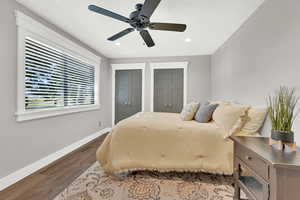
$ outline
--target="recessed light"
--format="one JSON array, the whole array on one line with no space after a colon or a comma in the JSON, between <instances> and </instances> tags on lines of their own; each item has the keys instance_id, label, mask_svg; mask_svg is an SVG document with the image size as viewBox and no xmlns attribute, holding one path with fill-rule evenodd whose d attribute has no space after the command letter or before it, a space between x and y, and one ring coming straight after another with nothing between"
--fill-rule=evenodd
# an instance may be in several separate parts
<instances>
[{"instance_id":1,"label":"recessed light","mask_svg":"<svg viewBox=\"0 0 300 200\"><path fill-rule=\"evenodd\" d=\"M117 46L120 46L122 44L118 42L114 44Z\"/></svg>"},{"instance_id":2,"label":"recessed light","mask_svg":"<svg viewBox=\"0 0 300 200\"><path fill-rule=\"evenodd\" d=\"M192 41L191 38L187 38L186 37L185 42L191 42Z\"/></svg>"}]
</instances>

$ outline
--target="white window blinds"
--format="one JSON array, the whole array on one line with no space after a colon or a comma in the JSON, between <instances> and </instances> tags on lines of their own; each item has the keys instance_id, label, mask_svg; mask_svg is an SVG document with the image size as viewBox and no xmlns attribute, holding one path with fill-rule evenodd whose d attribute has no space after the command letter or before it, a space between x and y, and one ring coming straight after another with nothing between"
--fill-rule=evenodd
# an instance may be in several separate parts
<instances>
[{"instance_id":1,"label":"white window blinds","mask_svg":"<svg viewBox=\"0 0 300 200\"><path fill-rule=\"evenodd\" d=\"M95 67L84 62L61 51L39 42L30 38L26 38L25 43L25 110L41 109L63 107L75 107L87 105L95 105Z\"/></svg>"}]
</instances>

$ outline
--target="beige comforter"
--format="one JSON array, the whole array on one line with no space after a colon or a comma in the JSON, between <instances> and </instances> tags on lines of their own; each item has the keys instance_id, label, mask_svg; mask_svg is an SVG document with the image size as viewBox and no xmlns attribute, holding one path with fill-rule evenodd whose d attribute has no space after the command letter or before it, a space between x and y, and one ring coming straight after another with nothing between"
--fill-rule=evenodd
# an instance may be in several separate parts
<instances>
[{"instance_id":1,"label":"beige comforter","mask_svg":"<svg viewBox=\"0 0 300 200\"><path fill-rule=\"evenodd\" d=\"M110 173L115 173L139 170L177 171L192 171L196 172L200 171L221 174L233 174L233 143L228 139L224 139L224 133L214 122L203 124L193 121L183 121L179 118L179 114L163 113L139 113L128 119L122 121L116 125L100 147L97 152L97 158L105 170Z\"/></svg>"}]
</instances>

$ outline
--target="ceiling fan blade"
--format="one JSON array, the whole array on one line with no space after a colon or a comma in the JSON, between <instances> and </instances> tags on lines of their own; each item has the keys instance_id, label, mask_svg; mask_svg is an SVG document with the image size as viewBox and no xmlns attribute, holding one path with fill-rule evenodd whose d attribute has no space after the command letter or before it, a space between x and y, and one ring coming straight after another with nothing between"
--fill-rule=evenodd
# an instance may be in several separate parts
<instances>
[{"instance_id":1,"label":"ceiling fan blade","mask_svg":"<svg viewBox=\"0 0 300 200\"><path fill-rule=\"evenodd\" d=\"M150 34L147 30L143 30L139 32L141 33L140 34L143 39L148 47L153 47L155 44Z\"/></svg>"},{"instance_id":2,"label":"ceiling fan blade","mask_svg":"<svg viewBox=\"0 0 300 200\"><path fill-rule=\"evenodd\" d=\"M150 23L149 28L155 30L169 31L184 32L186 30L187 26L184 24L180 24L164 23Z\"/></svg>"},{"instance_id":3,"label":"ceiling fan blade","mask_svg":"<svg viewBox=\"0 0 300 200\"><path fill-rule=\"evenodd\" d=\"M105 16L107 16L118 20L121 21L128 23L131 20L128 18L113 12L97 6L95 5L89 5L88 8L89 10Z\"/></svg>"},{"instance_id":4,"label":"ceiling fan blade","mask_svg":"<svg viewBox=\"0 0 300 200\"><path fill-rule=\"evenodd\" d=\"M161 1L162 0L145 0L145 2L139 15L139 17L147 17L149 19L152 15L155 10L158 6Z\"/></svg>"},{"instance_id":5,"label":"ceiling fan blade","mask_svg":"<svg viewBox=\"0 0 300 200\"><path fill-rule=\"evenodd\" d=\"M112 36L113 37L108 38L109 41L114 41L130 33L136 29L133 28L130 28L126 29Z\"/></svg>"}]
</instances>

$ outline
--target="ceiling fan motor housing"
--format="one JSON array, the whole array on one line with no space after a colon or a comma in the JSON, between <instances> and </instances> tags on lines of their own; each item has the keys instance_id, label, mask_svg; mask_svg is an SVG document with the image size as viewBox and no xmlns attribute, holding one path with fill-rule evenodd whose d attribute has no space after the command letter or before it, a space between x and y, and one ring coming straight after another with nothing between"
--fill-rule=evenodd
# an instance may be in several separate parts
<instances>
[{"instance_id":1,"label":"ceiling fan motor housing","mask_svg":"<svg viewBox=\"0 0 300 200\"><path fill-rule=\"evenodd\" d=\"M130 18L130 22L129 22L131 26L138 30L141 30L146 28L149 24L150 23L149 18L142 16L140 16L140 13L143 6L143 4L138 4L135 6L136 10L137 11L132 12L129 17Z\"/></svg>"}]
</instances>

